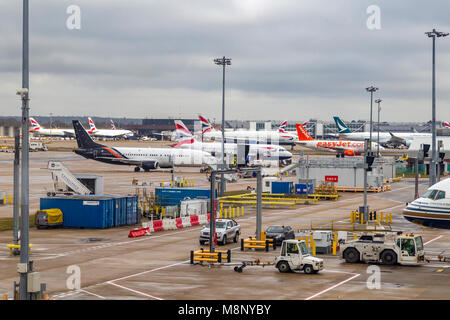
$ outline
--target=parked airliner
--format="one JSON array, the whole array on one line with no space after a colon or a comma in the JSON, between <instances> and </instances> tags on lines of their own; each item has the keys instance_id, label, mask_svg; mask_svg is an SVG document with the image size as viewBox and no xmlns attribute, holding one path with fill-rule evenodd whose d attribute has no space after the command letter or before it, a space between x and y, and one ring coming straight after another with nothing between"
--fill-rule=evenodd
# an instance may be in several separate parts
<instances>
[{"instance_id":1,"label":"parked airliner","mask_svg":"<svg viewBox=\"0 0 450 320\"><path fill-rule=\"evenodd\" d=\"M416 138L431 137L431 133L405 132L379 132L379 142L384 145L389 144L395 146L404 145L409 147L412 141ZM339 136L347 139L359 141L363 141L370 138L370 132L352 132L339 117L335 116L333 117L339 132ZM372 131L372 141L378 141L378 131Z\"/></svg>"},{"instance_id":2,"label":"parked airliner","mask_svg":"<svg viewBox=\"0 0 450 320\"><path fill-rule=\"evenodd\" d=\"M133 132L129 130L125 130L117 129L114 127L112 128L114 129L97 129L93 121L89 116L89 119L88 117L90 129L88 131L89 134L95 137L116 138L122 138L120 137L128 138L134 135L134 133ZM113 127L114 126L114 125L112 122Z\"/></svg>"},{"instance_id":3,"label":"parked airliner","mask_svg":"<svg viewBox=\"0 0 450 320\"><path fill-rule=\"evenodd\" d=\"M431 186L423 195L412 202L403 210L403 216L408 220L414 223L429 227L444 229L450 229L450 177Z\"/></svg>"},{"instance_id":4,"label":"parked airliner","mask_svg":"<svg viewBox=\"0 0 450 320\"><path fill-rule=\"evenodd\" d=\"M213 166L217 163L217 159L210 154L206 152L199 150L159 148L136 148L110 147L94 142L90 136L78 120L73 120L73 124L76 136L78 147L74 152L86 158L111 164L135 166L135 171L140 171L141 168L147 171L160 168L170 168L174 166Z\"/></svg>"},{"instance_id":5,"label":"parked airliner","mask_svg":"<svg viewBox=\"0 0 450 320\"><path fill-rule=\"evenodd\" d=\"M206 143L197 141L181 120L175 120L176 135L181 138L177 144L174 144L175 147L189 149L203 150L217 157L222 154L222 142L206 142ZM293 155L283 147L278 145L258 144L248 144L248 160L252 159L275 160L281 161L291 159ZM243 150L245 150L245 144L232 143L224 142L224 148L225 154L234 156L238 154L238 149L241 145Z\"/></svg>"},{"instance_id":6,"label":"parked airliner","mask_svg":"<svg viewBox=\"0 0 450 320\"><path fill-rule=\"evenodd\" d=\"M30 117L30 123L31 127L28 132L35 134L33 135L60 137L73 137L75 136L74 131L73 129L54 129L50 128L50 129L40 126L39 124L34 118Z\"/></svg>"},{"instance_id":7,"label":"parked airliner","mask_svg":"<svg viewBox=\"0 0 450 320\"><path fill-rule=\"evenodd\" d=\"M328 151L336 153L336 157L352 156L356 156L360 155L364 153L364 142L345 140L316 140L311 137L300 123L296 125L299 139L298 143L301 145L311 149L322 150ZM377 144L372 142L372 149L377 149ZM380 150L383 150L384 148L380 146Z\"/></svg>"},{"instance_id":8,"label":"parked airliner","mask_svg":"<svg viewBox=\"0 0 450 320\"><path fill-rule=\"evenodd\" d=\"M295 136L282 130L272 131L256 131L252 130L234 131L230 131L226 130L224 133L225 139L227 141L233 142L242 141L255 141L265 143L284 145L293 145L296 139ZM198 117L202 125L202 130L201 134L206 140L222 141L222 131L214 129L208 120L201 116Z\"/></svg>"}]
</instances>

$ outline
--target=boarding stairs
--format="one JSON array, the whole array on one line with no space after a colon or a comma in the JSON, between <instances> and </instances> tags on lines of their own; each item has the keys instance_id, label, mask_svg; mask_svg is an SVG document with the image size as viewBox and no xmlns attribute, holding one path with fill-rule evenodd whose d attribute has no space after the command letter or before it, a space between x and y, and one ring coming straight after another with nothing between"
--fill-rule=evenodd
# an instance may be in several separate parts
<instances>
[{"instance_id":1,"label":"boarding stairs","mask_svg":"<svg viewBox=\"0 0 450 320\"><path fill-rule=\"evenodd\" d=\"M53 188L53 193L48 192L48 195L64 194L69 195L69 194L88 195L92 193L90 189L89 189L74 176L61 162L55 161L48 161L48 168L52 172Z\"/></svg>"}]
</instances>

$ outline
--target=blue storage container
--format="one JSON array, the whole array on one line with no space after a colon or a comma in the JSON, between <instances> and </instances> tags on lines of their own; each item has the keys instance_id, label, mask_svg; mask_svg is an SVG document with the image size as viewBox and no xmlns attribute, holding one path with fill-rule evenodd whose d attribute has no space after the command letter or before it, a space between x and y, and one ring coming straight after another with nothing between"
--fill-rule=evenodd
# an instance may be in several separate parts
<instances>
[{"instance_id":1,"label":"blue storage container","mask_svg":"<svg viewBox=\"0 0 450 320\"><path fill-rule=\"evenodd\" d=\"M294 182L288 181L272 181L271 186L271 193L276 194L292 194L294 190L293 183Z\"/></svg>"},{"instance_id":2,"label":"blue storage container","mask_svg":"<svg viewBox=\"0 0 450 320\"><path fill-rule=\"evenodd\" d=\"M133 225L138 223L139 222L138 209L138 198L135 196L130 196L126 198L126 224L129 225Z\"/></svg>"},{"instance_id":3,"label":"blue storage container","mask_svg":"<svg viewBox=\"0 0 450 320\"><path fill-rule=\"evenodd\" d=\"M295 184L295 193L298 194L306 194L307 183L302 183L300 184ZM311 184L308 184L308 194L314 194L314 186L311 182Z\"/></svg>"},{"instance_id":4,"label":"blue storage container","mask_svg":"<svg viewBox=\"0 0 450 320\"><path fill-rule=\"evenodd\" d=\"M210 189L186 188L155 188L155 199L156 205L161 206L167 206L180 205L182 200L198 199L196 198L209 199L210 197ZM216 191L216 197L217 195L217 189Z\"/></svg>"},{"instance_id":5,"label":"blue storage container","mask_svg":"<svg viewBox=\"0 0 450 320\"><path fill-rule=\"evenodd\" d=\"M121 226L138 223L137 196L99 196L92 195L88 196L76 196L62 197L40 198L40 210L44 209L59 208L63 213L63 227L80 228L88 228L101 229Z\"/></svg>"}]
</instances>

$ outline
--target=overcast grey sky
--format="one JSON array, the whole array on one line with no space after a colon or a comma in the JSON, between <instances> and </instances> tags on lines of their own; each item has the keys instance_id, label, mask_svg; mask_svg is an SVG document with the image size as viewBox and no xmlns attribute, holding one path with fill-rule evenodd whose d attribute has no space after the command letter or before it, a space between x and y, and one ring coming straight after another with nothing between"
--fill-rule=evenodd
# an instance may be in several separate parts
<instances>
[{"instance_id":1,"label":"overcast grey sky","mask_svg":"<svg viewBox=\"0 0 450 320\"><path fill-rule=\"evenodd\" d=\"M227 68L226 119L306 120L312 118L330 121L333 115L340 115L346 120L369 119L369 95L364 88L373 84L381 89L374 96L382 98L382 120L399 121L427 121L431 119L431 40L423 34L434 27L441 31L450 31L450 2L442 0L422 1L302 0L126 0L42 0L30 2L30 77L31 115L80 115L126 117L196 117L199 113L209 118L221 119L221 68L213 63L213 59L225 55L232 58L232 65ZM22 1L0 0L0 106L3 115L20 115L20 102L14 91L21 85L21 61ZM437 119L450 120L450 37L437 39ZM81 30L68 30L66 8L77 4L81 10ZM370 15L366 11L371 4L380 7L381 30L368 30L366 22Z\"/></svg>"}]
</instances>

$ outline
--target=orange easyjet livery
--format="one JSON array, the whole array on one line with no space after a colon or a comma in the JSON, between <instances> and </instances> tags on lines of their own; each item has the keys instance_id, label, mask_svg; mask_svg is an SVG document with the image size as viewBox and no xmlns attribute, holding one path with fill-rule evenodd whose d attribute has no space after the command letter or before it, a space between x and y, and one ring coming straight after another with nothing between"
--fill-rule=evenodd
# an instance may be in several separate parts
<instances>
[{"instance_id":1,"label":"orange easyjet livery","mask_svg":"<svg viewBox=\"0 0 450 320\"><path fill-rule=\"evenodd\" d=\"M352 156L356 156L361 155L364 151L364 142L359 141L341 140L316 140L311 137L306 130L301 124L296 124L297 131L299 140L298 141L299 144L308 148L313 149L320 150L324 150L336 153L336 157ZM376 148L377 144L372 142L372 146ZM380 146L380 150L385 149Z\"/></svg>"}]
</instances>

